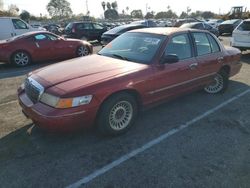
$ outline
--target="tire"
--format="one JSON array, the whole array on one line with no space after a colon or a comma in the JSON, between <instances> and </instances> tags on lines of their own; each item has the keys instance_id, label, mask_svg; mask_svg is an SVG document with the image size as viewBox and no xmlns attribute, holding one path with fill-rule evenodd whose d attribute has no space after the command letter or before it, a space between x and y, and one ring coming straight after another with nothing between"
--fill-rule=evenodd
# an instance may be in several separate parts
<instances>
[{"instance_id":1,"label":"tire","mask_svg":"<svg viewBox=\"0 0 250 188\"><path fill-rule=\"evenodd\" d=\"M209 93L210 94L224 93L226 90L228 86L229 79L228 74L224 71L223 70L221 71L215 75L214 80L214 82L213 83L209 85L204 88L205 92Z\"/></svg>"},{"instance_id":2,"label":"tire","mask_svg":"<svg viewBox=\"0 0 250 188\"><path fill-rule=\"evenodd\" d=\"M19 52L15 52L11 57L11 63L18 67L24 67L30 64L31 63L31 59L30 55L26 52L22 51L17 51Z\"/></svg>"},{"instance_id":3,"label":"tire","mask_svg":"<svg viewBox=\"0 0 250 188\"><path fill-rule=\"evenodd\" d=\"M79 46L76 50L76 56L79 57L86 56L90 54L90 51L88 47L86 46Z\"/></svg>"},{"instance_id":4,"label":"tire","mask_svg":"<svg viewBox=\"0 0 250 188\"><path fill-rule=\"evenodd\" d=\"M103 135L118 135L126 132L133 124L137 116L138 108L137 102L133 96L126 93L119 93L107 99L103 104L98 114L97 123L97 128L99 132Z\"/></svg>"}]
</instances>

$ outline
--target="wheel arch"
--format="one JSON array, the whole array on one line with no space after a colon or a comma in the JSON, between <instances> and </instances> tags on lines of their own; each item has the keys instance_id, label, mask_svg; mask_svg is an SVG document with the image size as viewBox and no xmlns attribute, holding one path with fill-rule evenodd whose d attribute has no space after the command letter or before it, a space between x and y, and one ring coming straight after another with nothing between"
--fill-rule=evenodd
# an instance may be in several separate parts
<instances>
[{"instance_id":1,"label":"wheel arch","mask_svg":"<svg viewBox=\"0 0 250 188\"><path fill-rule=\"evenodd\" d=\"M229 77L231 69L229 65L224 65L220 68L219 72L223 72L221 71L225 72Z\"/></svg>"},{"instance_id":2,"label":"wheel arch","mask_svg":"<svg viewBox=\"0 0 250 188\"><path fill-rule=\"evenodd\" d=\"M97 117L99 116L101 109L106 101L116 95L124 93L128 94L134 97L136 102L138 106L138 108L139 110L142 105L142 98L140 94L137 90L128 88L129 89L124 89L116 91L113 93L109 95L108 95L103 99L97 112Z\"/></svg>"}]
</instances>

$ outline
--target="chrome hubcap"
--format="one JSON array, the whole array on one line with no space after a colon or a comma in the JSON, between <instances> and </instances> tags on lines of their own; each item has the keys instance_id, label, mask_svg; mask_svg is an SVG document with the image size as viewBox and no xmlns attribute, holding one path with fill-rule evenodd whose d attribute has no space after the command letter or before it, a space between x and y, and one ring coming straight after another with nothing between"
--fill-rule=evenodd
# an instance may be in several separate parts
<instances>
[{"instance_id":1,"label":"chrome hubcap","mask_svg":"<svg viewBox=\"0 0 250 188\"><path fill-rule=\"evenodd\" d=\"M18 65L24 66L28 64L29 63L29 59L28 55L24 54L26 53L21 52L19 53L17 53L14 58L15 63Z\"/></svg>"},{"instance_id":2,"label":"chrome hubcap","mask_svg":"<svg viewBox=\"0 0 250 188\"><path fill-rule=\"evenodd\" d=\"M211 93L217 93L223 89L223 83L224 85L223 81L223 77L219 74L216 74L215 79L214 77L214 82L210 85L204 88L206 92Z\"/></svg>"},{"instance_id":3,"label":"chrome hubcap","mask_svg":"<svg viewBox=\"0 0 250 188\"><path fill-rule=\"evenodd\" d=\"M129 124L132 118L133 114L133 108L131 104L127 101L121 101L114 105L110 112L109 117L109 123L111 128L115 130L121 130L127 127Z\"/></svg>"},{"instance_id":4,"label":"chrome hubcap","mask_svg":"<svg viewBox=\"0 0 250 188\"><path fill-rule=\"evenodd\" d=\"M89 54L89 50L85 47L83 46L79 48L78 49L78 53L77 51L78 56L85 56Z\"/></svg>"}]
</instances>

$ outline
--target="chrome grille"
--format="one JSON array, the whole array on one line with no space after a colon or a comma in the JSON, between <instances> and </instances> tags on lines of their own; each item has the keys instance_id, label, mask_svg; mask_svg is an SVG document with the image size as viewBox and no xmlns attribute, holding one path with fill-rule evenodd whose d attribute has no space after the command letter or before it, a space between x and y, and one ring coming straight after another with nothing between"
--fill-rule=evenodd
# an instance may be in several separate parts
<instances>
[{"instance_id":1,"label":"chrome grille","mask_svg":"<svg viewBox=\"0 0 250 188\"><path fill-rule=\"evenodd\" d=\"M43 86L33 79L31 78L27 78L25 81L25 92L26 94L33 103L35 103L39 101L40 97L44 91L44 90Z\"/></svg>"}]
</instances>

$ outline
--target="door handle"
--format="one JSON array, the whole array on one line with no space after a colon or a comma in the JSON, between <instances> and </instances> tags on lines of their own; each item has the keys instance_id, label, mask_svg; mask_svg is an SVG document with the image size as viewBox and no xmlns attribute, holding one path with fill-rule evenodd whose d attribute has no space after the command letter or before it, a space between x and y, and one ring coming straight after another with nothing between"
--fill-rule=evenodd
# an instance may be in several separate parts
<instances>
[{"instance_id":1,"label":"door handle","mask_svg":"<svg viewBox=\"0 0 250 188\"><path fill-rule=\"evenodd\" d=\"M224 57L221 57L217 58L218 63L222 63L224 59Z\"/></svg>"},{"instance_id":2,"label":"door handle","mask_svg":"<svg viewBox=\"0 0 250 188\"><path fill-rule=\"evenodd\" d=\"M193 63L189 65L189 69L191 69L192 70L197 68L198 64L199 63Z\"/></svg>"}]
</instances>

